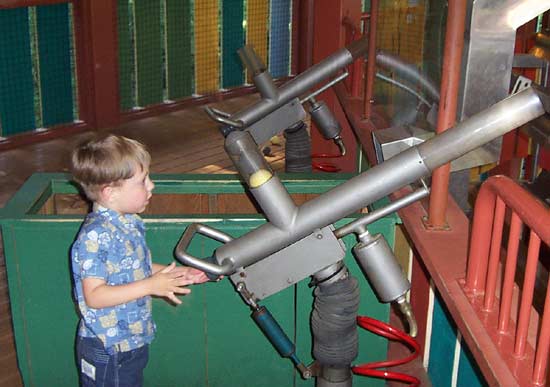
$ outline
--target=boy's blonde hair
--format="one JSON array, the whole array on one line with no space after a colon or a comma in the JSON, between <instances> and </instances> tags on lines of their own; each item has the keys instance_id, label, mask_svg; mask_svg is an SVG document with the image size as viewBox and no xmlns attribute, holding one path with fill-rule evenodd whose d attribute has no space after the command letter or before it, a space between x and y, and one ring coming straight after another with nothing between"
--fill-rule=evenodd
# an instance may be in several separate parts
<instances>
[{"instance_id":1,"label":"boy's blonde hair","mask_svg":"<svg viewBox=\"0 0 550 387\"><path fill-rule=\"evenodd\" d=\"M144 145L137 141L121 136L111 134L85 141L72 152L72 172L74 179L82 188L87 197L93 201L98 200L100 191L105 185L118 185L123 180L131 178L139 169L148 170L150 163L150 156Z\"/></svg>"}]
</instances>

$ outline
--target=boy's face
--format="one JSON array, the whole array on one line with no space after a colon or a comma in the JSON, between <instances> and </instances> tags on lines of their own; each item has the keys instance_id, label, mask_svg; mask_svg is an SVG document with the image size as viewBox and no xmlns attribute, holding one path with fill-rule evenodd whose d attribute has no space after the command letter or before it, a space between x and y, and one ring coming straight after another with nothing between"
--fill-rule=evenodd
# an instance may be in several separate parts
<instances>
[{"instance_id":1,"label":"boy's face","mask_svg":"<svg viewBox=\"0 0 550 387\"><path fill-rule=\"evenodd\" d=\"M112 209L122 214L135 214L143 212L148 204L151 197L154 184L149 177L149 171L141 168L138 168L136 173L130 178L122 181L120 185L110 187L112 190L110 195L109 206Z\"/></svg>"}]
</instances>

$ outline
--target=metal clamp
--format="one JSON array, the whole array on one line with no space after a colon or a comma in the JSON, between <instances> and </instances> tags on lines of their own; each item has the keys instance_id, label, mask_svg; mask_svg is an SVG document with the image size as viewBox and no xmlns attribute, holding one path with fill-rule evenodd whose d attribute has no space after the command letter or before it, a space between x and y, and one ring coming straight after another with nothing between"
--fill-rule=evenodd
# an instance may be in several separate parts
<instances>
[{"instance_id":1,"label":"metal clamp","mask_svg":"<svg viewBox=\"0 0 550 387\"><path fill-rule=\"evenodd\" d=\"M231 274L233 267L233 263L229 258L225 259L221 265L209 262L204 259L200 259L187 253L187 249L196 233L198 233L220 242L227 243L233 240L231 236L213 228L207 226L200 223L194 223L187 227L187 228L180 239L175 249L175 256L182 264L196 268L208 273L219 275L226 275Z\"/></svg>"}]
</instances>

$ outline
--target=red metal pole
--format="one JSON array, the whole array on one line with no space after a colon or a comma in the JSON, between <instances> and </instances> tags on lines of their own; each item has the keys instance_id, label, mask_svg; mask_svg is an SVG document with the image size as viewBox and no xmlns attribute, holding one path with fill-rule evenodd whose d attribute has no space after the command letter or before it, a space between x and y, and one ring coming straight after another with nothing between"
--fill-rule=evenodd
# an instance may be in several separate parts
<instances>
[{"instance_id":1,"label":"red metal pole","mask_svg":"<svg viewBox=\"0 0 550 387\"><path fill-rule=\"evenodd\" d=\"M365 78L364 107L364 119L371 119L372 104L374 103L373 96L373 88L375 76L376 48L376 38L378 14L379 0L371 0L371 4L369 26L369 40L368 47L367 66Z\"/></svg>"},{"instance_id":2,"label":"red metal pole","mask_svg":"<svg viewBox=\"0 0 550 387\"><path fill-rule=\"evenodd\" d=\"M542 385L545 383L546 375L546 371L548 367L548 354L550 346L550 287L547 287L544 310L541 324L541 328L535 358L533 373L533 383L536 385Z\"/></svg>"},{"instance_id":3,"label":"red metal pole","mask_svg":"<svg viewBox=\"0 0 550 387\"><path fill-rule=\"evenodd\" d=\"M449 0L443 63L437 128L435 133L441 133L455 124L457 107L457 97L461 71L461 62L464 43L464 36L466 9L466 0ZM442 230L448 227L445 216L447 204L450 168L449 163L433 171L432 181L427 227L431 229Z\"/></svg>"},{"instance_id":4,"label":"red metal pole","mask_svg":"<svg viewBox=\"0 0 550 387\"><path fill-rule=\"evenodd\" d=\"M524 356L526 349L527 336L529 329L529 324L533 298L536 275L539 254L541 241L537 234L531 229L527 256L527 260L524 277L524 281L522 289L519 315L515 338L514 355L518 357Z\"/></svg>"},{"instance_id":5,"label":"red metal pole","mask_svg":"<svg viewBox=\"0 0 550 387\"><path fill-rule=\"evenodd\" d=\"M297 73L301 73L313 65L314 26L314 0L302 0L298 2L299 6L298 23L298 39L300 48L298 52L298 56Z\"/></svg>"},{"instance_id":6,"label":"red metal pole","mask_svg":"<svg viewBox=\"0 0 550 387\"><path fill-rule=\"evenodd\" d=\"M498 320L498 331L501 333L508 333L511 314L511 308L514 285L515 285L515 278L519 246L519 242L521 237L522 225L523 224L516 212L512 212L510 229L508 238L506 262L505 266L501 298L501 303Z\"/></svg>"},{"instance_id":7,"label":"red metal pole","mask_svg":"<svg viewBox=\"0 0 550 387\"><path fill-rule=\"evenodd\" d=\"M496 205L493 226L488 267L488 271L485 290L484 309L486 311L492 311L494 305L497 282L498 266L500 262L500 258L501 246L505 212L506 206L502 199L496 197Z\"/></svg>"}]
</instances>

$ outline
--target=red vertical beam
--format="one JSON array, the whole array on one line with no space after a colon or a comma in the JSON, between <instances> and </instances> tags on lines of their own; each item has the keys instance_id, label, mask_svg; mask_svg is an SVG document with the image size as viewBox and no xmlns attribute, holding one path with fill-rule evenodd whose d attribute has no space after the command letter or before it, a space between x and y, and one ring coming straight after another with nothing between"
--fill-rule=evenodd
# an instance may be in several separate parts
<instances>
[{"instance_id":1,"label":"red vertical beam","mask_svg":"<svg viewBox=\"0 0 550 387\"><path fill-rule=\"evenodd\" d=\"M85 110L89 121L97 128L111 127L120 123L120 108L118 84L117 15L116 0L83 0L79 6L79 20L82 24L78 33L79 39L78 43L80 50L76 49L79 56L77 63L85 68L79 71L79 75L83 74L83 80L79 79L79 101L83 101L85 108L93 111ZM89 95L89 97L82 96L83 93ZM89 102L86 98L90 98Z\"/></svg>"},{"instance_id":2,"label":"red vertical beam","mask_svg":"<svg viewBox=\"0 0 550 387\"><path fill-rule=\"evenodd\" d=\"M294 31L296 31L296 43L294 46L294 54L296 58L295 73L300 73L312 66L313 62L314 20L314 0L299 0L293 2L293 7L294 15L293 17Z\"/></svg>"},{"instance_id":3,"label":"red vertical beam","mask_svg":"<svg viewBox=\"0 0 550 387\"><path fill-rule=\"evenodd\" d=\"M460 79L462 54L464 43L464 36L466 9L466 0L449 0L444 52L440 93L440 100L436 133L441 133L454 125L456 120L457 100ZM427 225L430 229L442 230L447 227L445 214L447 207L450 167L449 163L436 169L433 173Z\"/></svg>"},{"instance_id":4,"label":"red vertical beam","mask_svg":"<svg viewBox=\"0 0 550 387\"><path fill-rule=\"evenodd\" d=\"M355 25L359 25L361 16L361 0L316 0L314 4L314 37L312 63L317 63L345 45L345 27L342 22L345 16ZM357 142L336 96L331 88L319 95L319 99L324 101L342 127L341 135L346 146L347 151L344 157L330 159L330 163L344 172L355 172L357 161ZM339 150L333 142L325 140L316 129L311 131L312 145L312 153L338 154Z\"/></svg>"},{"instance_id":5,"label":"red vertical beam","mask_svg":"<svg viewBox=\"0 0 550 387\"><path fill-rule=\"evenodd\" d=\"M371 119L372 105L374 103L373 94L373 88L375 76L376 52L376 42L377 24L378 16L379 0L371 0L368 36L369 40L367 62L365 78L364 101L364 119Z\"/></svg>"}]
</instances>

